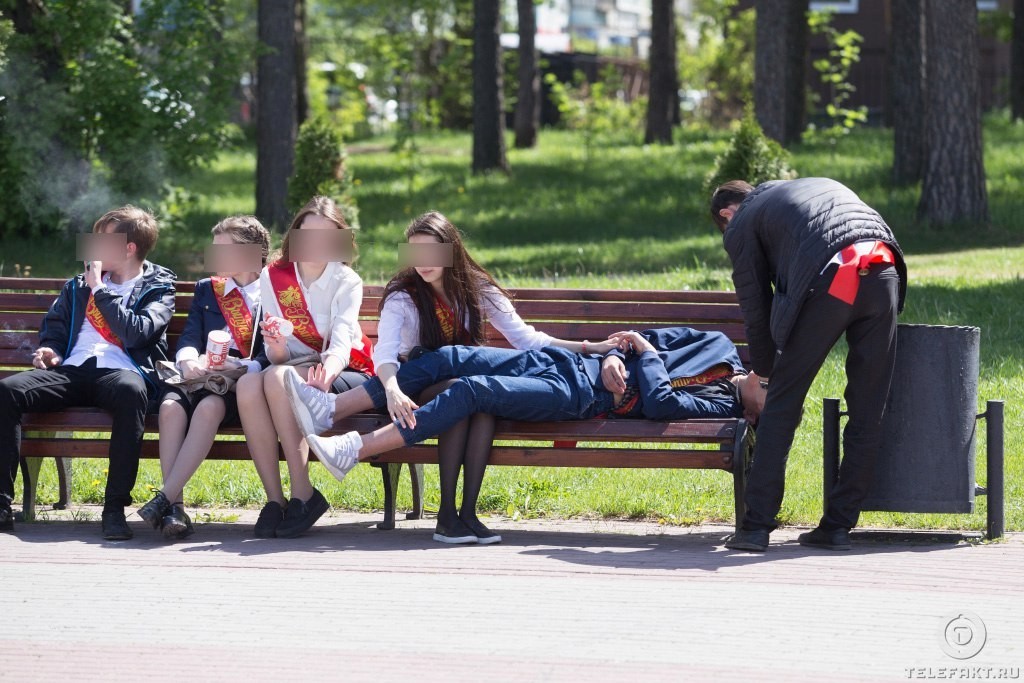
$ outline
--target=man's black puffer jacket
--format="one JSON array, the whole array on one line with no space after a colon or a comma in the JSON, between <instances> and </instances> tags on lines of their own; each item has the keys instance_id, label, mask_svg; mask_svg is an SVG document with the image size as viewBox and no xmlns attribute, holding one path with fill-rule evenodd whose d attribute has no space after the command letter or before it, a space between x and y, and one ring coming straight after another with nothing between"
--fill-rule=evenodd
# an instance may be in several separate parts
<instances>
[{"instance_id":1,"label":"man's black puffer jacket","mask_svg":"<svg viewBox=\"0 0 1024 683\"><path fill-rule=\"evenodd\" d=\"M757 186L744 200L729 223L723 237L725 247L733 263L733 282L743 311L753 370L762 377L770 375L776 354L782 352L812 283L838 251L853 243L866 240L880 240L892 248L900 278L899 311L903 308L907 283L907 271L902 252L891 230L877 212L860 200L852 190L833 180L825 178L806 178L786 181L770 181Z\"/></svg>"}]
</instances>

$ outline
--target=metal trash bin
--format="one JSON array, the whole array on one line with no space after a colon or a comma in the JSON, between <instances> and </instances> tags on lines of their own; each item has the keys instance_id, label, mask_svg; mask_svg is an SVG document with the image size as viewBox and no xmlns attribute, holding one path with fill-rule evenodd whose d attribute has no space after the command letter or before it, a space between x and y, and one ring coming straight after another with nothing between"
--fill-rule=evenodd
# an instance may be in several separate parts
<instances>
[{"instance_id":1,"label":"metal trash bin","mask_svg":"<svg viewBox=\"0 0 1024 683\"><path fill-rule=\"evenodd\" d=\"M988 453L989 537L1002 536L1002 401L991 401L987 413L976 415L980 358L980 328L906 324L897 327L897 350L894 374L883 421L883 440L876 467L874 484L861 510L921 513L973 513L976 493L986 494L986 489L975 489L975 455L977 418L988 418ZM839 399L824 399L823 422L824 480L825 503L838 474L840 441Z\"/></svg>"}]
</instances>

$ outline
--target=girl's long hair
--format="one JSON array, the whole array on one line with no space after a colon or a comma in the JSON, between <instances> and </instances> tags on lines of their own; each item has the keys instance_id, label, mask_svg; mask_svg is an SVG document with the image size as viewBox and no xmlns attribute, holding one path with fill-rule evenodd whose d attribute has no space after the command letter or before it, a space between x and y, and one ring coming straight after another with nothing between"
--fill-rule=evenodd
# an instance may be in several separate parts
<instances>
[{"instance_id":1,"label":"girl's long hair","mask_svg":"<svg viewBox=\"0 0 1024 683\"><path fill-rule=\"evenodd\" d=\"M413 220L404 232L406 240L415 234L428 235L443 244L452 244L452 267L445 267L442 282L444 291L454 311L456 329L468 320L469 344L482 345L486 340L485 322L481 310L482 298L497 291L512 300L510 294L496 283L493 277L470 256L464 247L459 230L440 212L430 211ZM432 350L449 343L444 337L435 312L435 297L432 286L423 280L413 267L407 267L394 276L386 286L379 306L381 310L389 295L405 291L412 299L419 315L420 345Z\"/></svg>"}]
</instances>

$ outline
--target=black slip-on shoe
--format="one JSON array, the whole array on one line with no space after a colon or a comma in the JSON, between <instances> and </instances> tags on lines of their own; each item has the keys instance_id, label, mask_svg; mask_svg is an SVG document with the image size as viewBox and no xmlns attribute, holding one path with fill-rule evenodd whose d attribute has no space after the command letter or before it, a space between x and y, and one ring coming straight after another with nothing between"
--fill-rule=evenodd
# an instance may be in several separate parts
<instances>
[{"instance_id":1,"label":"black slip-on shoe","mask_svg":"<svg viewBox=\"0 0 1024 683\"><path fill-rule=\"evenodd\" d=\"M284 516L284 511L281 505L275 501L269 501L261 510L254 528L254 535L258 538L274 538Z\"/></svg>"},{"instance_id":2,"label":"black slip-on shoe","mask_svg":"<svg viewBox=\"0 0 1024 683\"><path fill-rule=\"evenodd\" d=\"M325 498L318 490L314 489L313 495L305 502L293 497L289 502L283 519L277 530L277 538L293 538L300 535L312 527L319 518L329 509L329 505Z\"/></svg>"},{"instance_id":3,"label":"black slip-on shoe","mask_svg":"<svg viewBox=\"0 0 1024 683\"><path fill-rule=\"evenodd\" d=\"M829 531L817 526L816 528L811 531L799 535L798 540L800 544L804 546L835 551L847 551L851 550L851 544L848 529L842 528Z\"/></svg>"},{"instance_id":4,"label":"black slip-on shoe","mask_svg":"<svg viewBox=\"0 0 1024 683\"><path fill-rule=\"evenodd\" d=\"M739 531L730 537L725 543L725 547L732 550L739 550L755 552L764 552L768 548L770 531L764 529L744 530Z\"/></svg>"},{"instance_id":5,"label":"black slip-on shoe","mask_svg":"<svg viewBox=\"0 0 1024 683\"><path fill-rule=\"evenodd\" d=\"M0 531L14 531L14 513L12 509L9 505L0 505Z\"/></svg>"},{"instance_id":6,"label":"black slip-on shoe","mask_svg":"<svg viewBox=\"0 0 1024 683\"><path fill-rule=\"evenodd\" d=\"M116 510L102 513L102 534L104 539L109 540L128 540L133 538L133 533L127 522L123 510Z\"/></svg>"},{"instance_id":7,"label":"black slip-on shoe","mask_svg":"<svg viewBox=\"0 0 1024 683\"><path fill-rule=\"evenodd\" d=\"M165 494L161 491L157 491L156 495L149 501L137 510L137 514L155 530L160 528L163 518L170 513L171 505Z\"/></svg>"},{"instance_id":8,"label":"black slip-on shoe","mask_svg":"<svg viewBox=\"0 0 1024 683\"><path fill-rule=\"evenodd\" d=\"M439 522L436 526L433 536L433 540L443 543L452 544L477 544L479 540L477 536L461 519L457 518L451 525L444 525Z\"/></svg>"},{"instance_id":9,"label":"black slip-on shoe","mask_svg":"<svg viewBox=\"0 0 1024 683\"><path fill-rule=\"evenodd\" d=\"M174 504L169 513L163 517L161 529L164 537L169 540L178 540L186 538L194 533L194 529L190 518L185 511L183 505L179 504Z\"/></svg>"},{"instance_id":10,"label":"black slip-on shoe","mask_svg":"<svg viewBox=\"0 0 1024 683\"><path fill-rule=\"evenodd\" d=\"M469 518L464 518L460 516L460 519L465 525L477 538L477 543L484 545L500 543L502 539L500 535L487 528L476 516Z\"/></svg>"}]
</instances>

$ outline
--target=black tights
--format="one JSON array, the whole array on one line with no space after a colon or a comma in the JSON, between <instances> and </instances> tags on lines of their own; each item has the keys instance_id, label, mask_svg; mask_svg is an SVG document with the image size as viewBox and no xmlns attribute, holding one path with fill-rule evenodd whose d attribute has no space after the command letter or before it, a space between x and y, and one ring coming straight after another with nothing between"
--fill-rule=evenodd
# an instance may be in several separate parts
<instances>
[{"instance_id":1,"label":"black tights","mask_svg":"<svg viewBox=\"0 0 1024 683\"><path fill-rule=\"evenodd\" d=\"M476 506L491 450L495 428L495 419L493 415L478 413L464 419L438 437L438 446L440 493L440 503L437 522L445 526L450 526L458 515L464 522L476 520ZM452 381L446 381L432 386L422 392L418 399L421 406L449 387ZM457 512L455 502L460 469L463 469L463 493L461 509Z\"/></svg>"}]
</instances>

